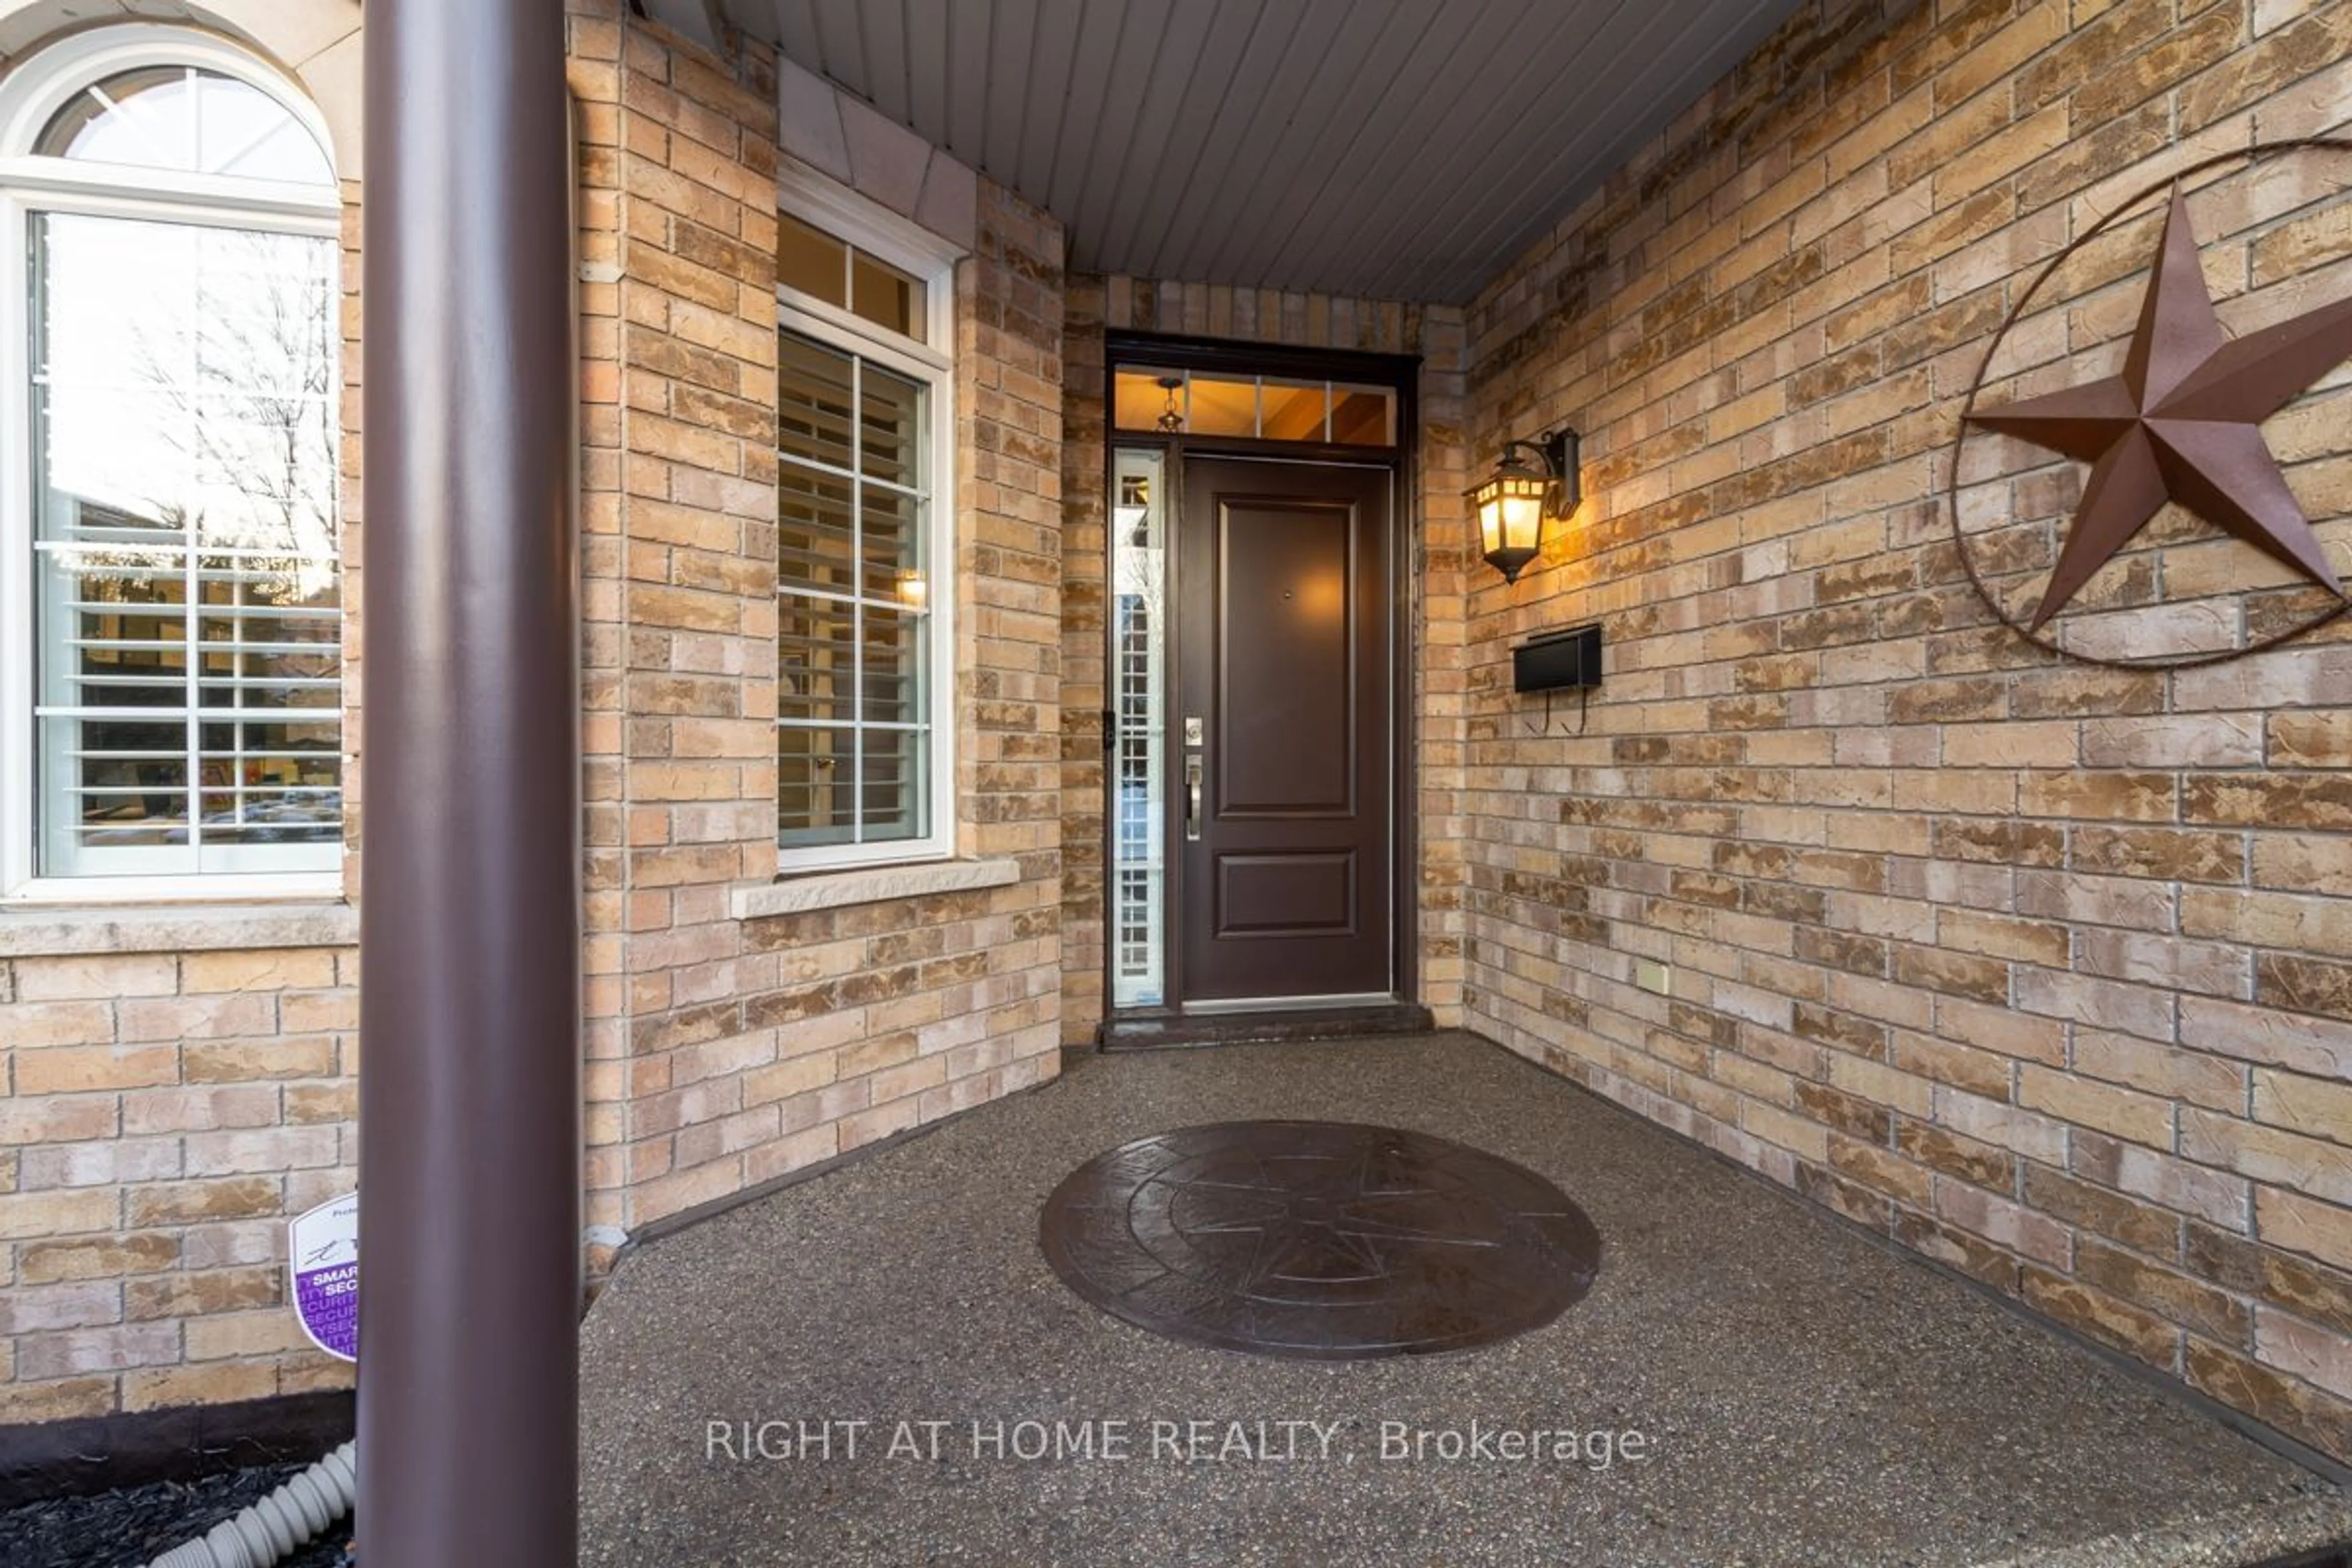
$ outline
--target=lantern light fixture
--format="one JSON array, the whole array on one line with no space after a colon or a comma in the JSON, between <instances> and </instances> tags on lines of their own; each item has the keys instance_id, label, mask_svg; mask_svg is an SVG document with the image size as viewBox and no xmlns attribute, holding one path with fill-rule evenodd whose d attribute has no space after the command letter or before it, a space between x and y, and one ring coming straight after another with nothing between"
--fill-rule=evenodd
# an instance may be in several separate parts
<instances>
[{"instance_id":1,"label":"lantern light fixture","mask_svg":"<svg viewBox=\"0 0 2352 1568\"><path fill-rule=\"evenodd\" d=\"M1478 526L1485 559L1502 573L1507 583L1515 583L1528 563L1539 554L1544 520L1567 520L1580 501L1579 462L1580 436L1574 429L1564 426L1543 434L1532 441L1507 440L1494 473L1466 494Z\"/></svg>"}]
</instances>

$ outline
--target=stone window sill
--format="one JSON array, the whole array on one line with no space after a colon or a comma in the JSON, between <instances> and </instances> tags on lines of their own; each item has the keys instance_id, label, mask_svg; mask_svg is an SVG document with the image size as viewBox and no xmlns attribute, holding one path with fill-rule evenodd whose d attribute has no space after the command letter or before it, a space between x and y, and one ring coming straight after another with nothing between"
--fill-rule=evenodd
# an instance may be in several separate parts
<instances>
[{"instance_id":1,"label":"stone window sill","mask_svg":"<svg viewBox=\"0 0 2352 1568\"><path fill-rule=\"evenodd\" d=\"M737 886L730 890L730 909L735 919L749 920L804 913L839 907L1006 886L1021 879L1017 860L1003 858L867 868L840 872L791 877L772 882Z\"/></svg>"},{"instance_id":2,"label":"stone window sill","mask_svg":"<svg viewBox=\"0 0 2352 1568\"><path fill-rule=\"evenodd\" d=\"M280 948L348 947L358 942L359 922L357 909L340 900L263 904L67 908L35 905L0 909L0 959Z\"/></svg>"}]
</instances>

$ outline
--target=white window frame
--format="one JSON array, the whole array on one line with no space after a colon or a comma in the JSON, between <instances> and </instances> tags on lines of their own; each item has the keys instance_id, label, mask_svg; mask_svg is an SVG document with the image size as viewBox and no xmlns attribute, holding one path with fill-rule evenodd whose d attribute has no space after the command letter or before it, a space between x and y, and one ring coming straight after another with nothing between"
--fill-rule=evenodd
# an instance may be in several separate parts
<instances>
[{"instance_id":1,"label":"white window frame","mask_svg":"<svg viewBox=\"0 0 2352 1568\"><path fill-rule=\"evenodd\" d=\"M306 96L270 68L225 38L184 26L133 22L78 34L29 54L0 84L0 903L139 903L332 897L341 893L342 843L320 847L334 869L39 877L36 829L38 764L31 629L35 624L34 468L31 445L29 235L36 214L134 219L340 239L342 217L338 188L89 163L33 154L31 149L56 112L86 87L119 71L150 66L182 66L220 72L268 95L310 132L332 168L333 144L323 119ZM341 758L347 774L351 761L347 736Z\"/></svg>"},{"instance_id":2,"label":"white window frame","mask_svg":"<svg viewBox=\"0 0 2352 1568\"><path fill-rule=\"evenodd\" d=\"M957 688L957 526L954 268L963 249L813 171L787 162L779 174L779 207L908 274L924 285L924 342L919 342L838 307L778 285L778 325L924 384L929 405L926 615L929 622L926 684L929 745L926 836L866 844L784 847L777 826L780 875L947 859L957 852L959 816L954 792L960 722Z\"/></svg>"}]
</instances>

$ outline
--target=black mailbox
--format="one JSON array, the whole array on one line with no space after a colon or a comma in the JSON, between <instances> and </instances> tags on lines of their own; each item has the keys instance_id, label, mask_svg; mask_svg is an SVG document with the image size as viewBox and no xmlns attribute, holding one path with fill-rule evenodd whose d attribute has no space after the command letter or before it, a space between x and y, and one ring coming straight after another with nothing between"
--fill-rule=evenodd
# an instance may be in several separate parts
<instances>
[{"instance_id":1,"label":"black mailbox","mask_svg":"<svg viewBox=\"0 0 2352 1568\"><path fill-rule=\"evenodd\" d=\"M1514 690L1522 693L1598 687L1601 680L1601 627L1595 624L1536 637L1513 648Z\"/></svg>"}]
</instances>

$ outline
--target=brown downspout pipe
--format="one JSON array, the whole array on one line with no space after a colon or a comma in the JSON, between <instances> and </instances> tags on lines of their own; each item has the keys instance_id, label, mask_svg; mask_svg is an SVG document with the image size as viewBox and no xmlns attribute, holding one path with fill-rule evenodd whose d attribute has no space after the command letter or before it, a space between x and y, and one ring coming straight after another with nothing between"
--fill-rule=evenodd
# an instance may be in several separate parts
<instances>
[{"instance_id":1,"label":"brown downspout pipe","mask_svg":"<svg viewBox=\"0 0 2352 1568\"><path fill-rule=\"evenodd\" d=\"M363 601L361 1191L360 1546L368 1568L568 1568L575 1563L581 1220L578 564L573 505L570 184L562 0L383 0L370 7L365 38Z\"/></svg>"}]
</instances>

